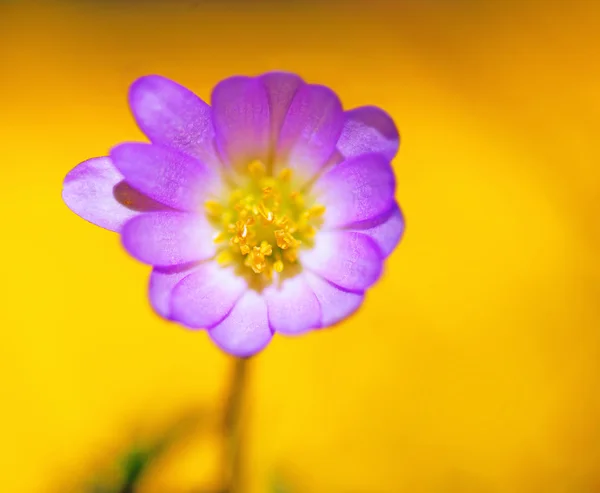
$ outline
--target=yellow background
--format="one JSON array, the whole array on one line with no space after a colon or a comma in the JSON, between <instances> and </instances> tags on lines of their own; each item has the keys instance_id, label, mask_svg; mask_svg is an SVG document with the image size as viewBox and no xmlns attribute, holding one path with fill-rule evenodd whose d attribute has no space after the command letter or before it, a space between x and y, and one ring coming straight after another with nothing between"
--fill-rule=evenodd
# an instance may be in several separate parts
<instances>
[{"instance_id":1,"label":"yellow background","mask_svg":"<svg viewBox=\"0 0 600 493\"><path fill-rule=\"evenodd\" d=\"M305 493L594 493L600 488L600 139L600 2L584 1L463 1L266 2L219 1L31 3L16 1L0 2L0 174L2 335L0 345L0 490L9 493L45 493L78 476L128 442L133 428L152 430L191 406L220 406L230 361L216 350L205 334L185 331L156 317L147 304L146 287L149 269L126 256L116 235L92 226L70 212L60 198L63 177L74 165L123 141L141 138L126 105L127 87L136 77L153 72L175 79L207 99L213 84L230 75L285 69L336 89L346 107L378 104L393 115L404 138L396 161L398 196L409 225L402 244L388 261L386 274L357 315L337 328L294 339L279 338L253 362L247 471L251 493L263 493L274 470L280 470ZM187 446L158 471L145 490L154 493L189 493L188 487L209 485L216 470L215 438Z\"/></svg>"}]
</instances>

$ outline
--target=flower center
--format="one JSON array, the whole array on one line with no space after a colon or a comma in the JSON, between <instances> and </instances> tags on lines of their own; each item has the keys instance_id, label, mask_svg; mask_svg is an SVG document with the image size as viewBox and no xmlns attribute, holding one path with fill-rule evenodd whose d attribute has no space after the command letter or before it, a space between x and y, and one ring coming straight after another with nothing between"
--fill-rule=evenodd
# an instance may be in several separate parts
<instances>
[{"instance_id":1,"label":"flower center","mask_svg":"<svg viewBox=\"0 0 600 493\"><path fill-rule=\"evenodd\" d=\"M318 204L308 204L305 196L293 186L292 173L290 169L283 169L277 177L269 175L264 164L258 161L253 161L248 165L249 178L245 186L233 189L226 201L209 201L205 202L205 210L208 218L220 231L213 240L220 246L217 258L218 262L224 265L235 263L248 269L246 272L262 276L267 280L271 280L274 271L280 273L297 263L299 248L312 246L312 239L321 223L325 207Z\"/></svg>"}]
</instances>

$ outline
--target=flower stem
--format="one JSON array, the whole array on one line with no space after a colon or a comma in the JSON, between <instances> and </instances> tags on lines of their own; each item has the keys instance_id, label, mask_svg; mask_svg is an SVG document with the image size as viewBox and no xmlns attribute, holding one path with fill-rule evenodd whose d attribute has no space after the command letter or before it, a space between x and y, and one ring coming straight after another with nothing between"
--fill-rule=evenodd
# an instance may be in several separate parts
<instances>
[{"instance_id":1,"label":"flower stem","mask_svg":"<svg viewBox=\"0 0 600 493\"><path fill-rule=\"evenodd\" d=\"M223 484L223 493L241 493L242 489L242 456L243 434L242 420L248 369L248 358L235 358L227 399L225 406L223 425L224 445Z\"/></svg>"}]
</instances>

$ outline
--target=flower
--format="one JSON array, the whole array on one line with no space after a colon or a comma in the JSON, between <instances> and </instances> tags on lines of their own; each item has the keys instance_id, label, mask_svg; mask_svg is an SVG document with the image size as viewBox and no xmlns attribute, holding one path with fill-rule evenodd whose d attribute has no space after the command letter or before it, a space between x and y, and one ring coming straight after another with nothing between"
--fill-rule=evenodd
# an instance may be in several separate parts
<instances>
[{"instance_id":1,"label":"flower","mask_svg":"<svg viewBox=\"0 0 600 493\"><path fill-rule=\"evenodd\" d=\"M190 328L205 328L216 345L231 354L245 358L263 349L276 333L293 335L335 324L355 312L364 300L365 291L379 279L384 260L399 243L405 224L395 198L395 177L390 163L399 148L399 134L390 116L378 107L367 106L345 111L335 93L324 86L309 84L293 73L273 72L256 77L235 76L219 82L212 93L210 106L186 88L159 75L141 77L130 87L129 102L134 118L151 143L123 143L113 148L108 156L89 159L68 172L63 184L63 200L74 213L97 225L121 234L123 247L136 259L153 266L149 286L150 301L157 314Z\"/></svg>"}]
</instances>

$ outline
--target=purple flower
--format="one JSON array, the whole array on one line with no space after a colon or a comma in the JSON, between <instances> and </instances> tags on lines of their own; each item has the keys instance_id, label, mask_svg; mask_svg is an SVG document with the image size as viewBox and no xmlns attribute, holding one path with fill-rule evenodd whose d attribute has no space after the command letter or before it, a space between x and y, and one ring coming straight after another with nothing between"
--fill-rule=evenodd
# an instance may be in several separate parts
<instances>
[{"instance_id":1,"label":"purple flower","mask_svg":"<svg viewBox=\"0 0 600 493\"><path fill-rule=\"evenodd\" d=\"M149 288L150 303L161 316L191 328L205 328L218 346L235 356L248 356L262 350L276 333L292 335L335 324L355 312L364 300L365 291L379 279L384 260L398 244L405 224L395 198L395 179L390 162L398 150L399 136L393 120L381 109L369 106L344 111L336 94L324 86L307 84L294 74L275 72L255 77L231 77L217 84L212 93L210 106L187 89L163 77L154 75L139 78L131 87L128 99L136 122L152 143L123 143L112 149L109 156L85 160L66 175L62 197L71 210L90 222L121 234L123 246L132 256L153 267Z\"/></svg>"}]
</instances>

